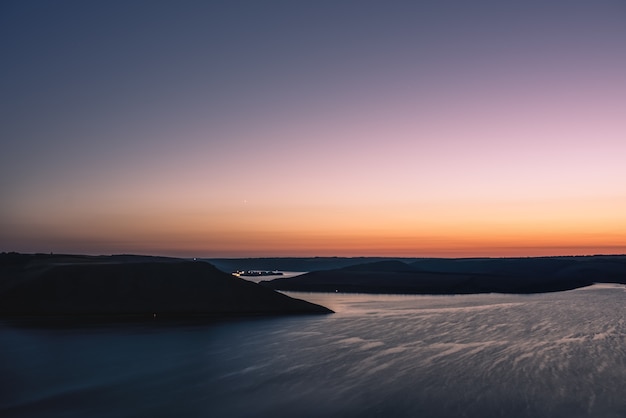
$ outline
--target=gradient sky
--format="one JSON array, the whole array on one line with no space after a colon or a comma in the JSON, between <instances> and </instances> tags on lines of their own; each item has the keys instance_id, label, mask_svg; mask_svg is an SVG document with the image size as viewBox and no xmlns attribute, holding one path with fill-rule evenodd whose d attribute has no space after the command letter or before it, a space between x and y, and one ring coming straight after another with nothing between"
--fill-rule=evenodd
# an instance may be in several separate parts
<instances>
[{"instance_id":1,"label":"gradient sky","mask_svg":"<svg viewBox=\"0 0 626 418\"><path fill-rule=\"evenodd\" d=\"M438 1L18 1L0 1L0 251L89 253L94 254L133 253L207 257L348 255L419 256L513 256L626 253L626 3L620 0Z\"/></svg>"}]
</instances>

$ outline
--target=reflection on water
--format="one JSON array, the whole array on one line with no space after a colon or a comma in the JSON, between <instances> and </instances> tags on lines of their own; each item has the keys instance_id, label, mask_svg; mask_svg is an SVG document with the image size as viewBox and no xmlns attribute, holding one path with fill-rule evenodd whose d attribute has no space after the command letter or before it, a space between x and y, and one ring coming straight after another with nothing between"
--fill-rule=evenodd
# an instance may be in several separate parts
<instances>
[{"instance_id":1,"label":"reflection on water","mask_svg":"<svg viewBox=\"0 0 626 418\"><path fill-rule=\"evenodd\" d=\"M4 417L59 416L79 417L170 416L216 417L332 416L337 417L387 416L550 417L626 417L626 321L623 306L626 295L624 286L598 286L574 291L530 296L500 295L427 296L319 294L288 293L335 309L335 315L280 318L242 319L200 324L172 323L147 323L49 328L0 325L0 415Z\"/></svg>"}]
</instances>

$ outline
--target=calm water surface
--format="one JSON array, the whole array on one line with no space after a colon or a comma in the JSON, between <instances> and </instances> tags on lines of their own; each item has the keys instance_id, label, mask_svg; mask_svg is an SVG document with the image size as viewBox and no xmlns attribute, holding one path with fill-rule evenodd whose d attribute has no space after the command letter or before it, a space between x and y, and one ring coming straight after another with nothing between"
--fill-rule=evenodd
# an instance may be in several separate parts
<instances>
[{"instance_id":1,"label":"calm water surface","mask_svg":"<svg viewBox=\"0 0 626 418\"><path fill-rule=\"evenodd\" d=\"M0 416L5 417L366 417L626 417L626 286L599 285L574 291L537 295L404 296L289 293L332 308L338 313L325 316L241 319L200 324L154 322L46 327L35 324L0 322Z\"/></svg>"}]
</instances>

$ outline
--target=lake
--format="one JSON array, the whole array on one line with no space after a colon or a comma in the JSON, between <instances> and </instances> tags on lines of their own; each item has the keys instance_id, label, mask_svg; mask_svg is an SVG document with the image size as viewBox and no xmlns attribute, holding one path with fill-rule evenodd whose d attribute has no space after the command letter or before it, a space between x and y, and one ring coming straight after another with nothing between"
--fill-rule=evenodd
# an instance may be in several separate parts
<instances>
[{"instance_id":1,"label":"lake","mask_svg":"<svg viewBox=\"0 0 626 418\"><path fill-rule=\"evenodd\" d=\"M23 322L0 321L0 417L417 417L626 417L626 287L618 285L597 285L573 291L533 295L499 295L427 296L287 293L326 306L338 312L332 315L261 318L244 318L200 323L182 322L153 322L47 325Z\"/></svg>"}]
</instances>

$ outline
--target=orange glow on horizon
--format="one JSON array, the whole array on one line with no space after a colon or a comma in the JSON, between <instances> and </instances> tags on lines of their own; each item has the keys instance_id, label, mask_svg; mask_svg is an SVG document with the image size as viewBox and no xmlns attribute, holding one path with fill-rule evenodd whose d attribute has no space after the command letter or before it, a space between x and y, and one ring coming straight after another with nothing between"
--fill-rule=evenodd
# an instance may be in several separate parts
<instances>
[{"instance_id":1,"label":"orange glow on horizon","mask_svg":"<svg viewBox=\"0 0 626 418\"><path fill-rule=\"evenodd\" d=\"M488 201L428 202L423 204L385 205L365 207L346 204L303 206L291 204L226 205L185 210L178 207L161 206L157 208L138 207L134 210L116 215L98 213L95 209L88 215L64 211L56 216L54 225L45 225L45 219L24 217L23 224L40 223L40 229L14 238L18 245L8 249L25 252L134 253L195 257L324 256L476 257L578 255L626 253L626 220L622 216L623 201L602 199L581 201L562 199L554 201ZM38 242L38 247L28 246L26 242Z\"/></svg>"}]
</instances>

